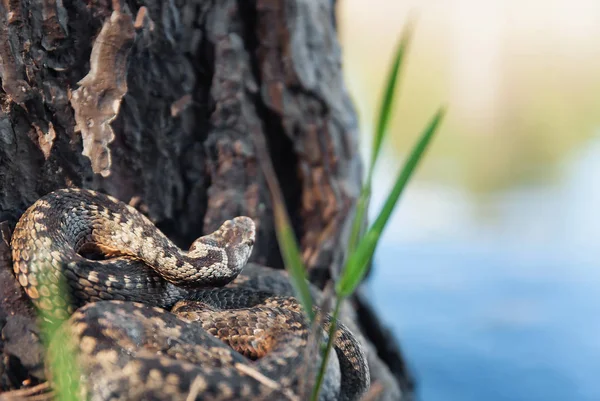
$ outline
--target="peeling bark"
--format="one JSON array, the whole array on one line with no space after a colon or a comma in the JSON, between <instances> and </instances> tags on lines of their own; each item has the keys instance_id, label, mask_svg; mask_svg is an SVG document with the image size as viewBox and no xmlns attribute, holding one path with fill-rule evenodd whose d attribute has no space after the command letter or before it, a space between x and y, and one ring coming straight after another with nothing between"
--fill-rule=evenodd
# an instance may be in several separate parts
<instances>
[{"instance_id":1,"label":"peeling bark","mask_svg":"<svg viewBox=\"0 0 600 401\"><path fill-rule=\"evenodd\" d=\"M76 124L75 131L81 132L83 143L83 149L82 154L90 159L92 171L105 177L110 176L111 156L109 145L115 137L111 124L118 115L122 99L127 91L127 59L135 37L134 26L132 18L128 13L114 10L109 18L105 21L99 34L94 41L90 59L90 72L78 82L79 88L73 91L71 95L71 105L74 111ZM144 13L145 8L140 8L140 14Z\"/></svg>"},{"instance_id":2,"label":"peeling bark","mask_svg":"<svg viewBox=\"0 0 600 401\"><path fill-rule=\"evenodd\" d=\"M104 191L140 209L180 246L187 247L195 238L218 227L223 220L239 215L251 216L257 224L257 240L251 261L281 268L282 263L274 231L271 201L252 140L255 135L265 138L312 281L321 286L339 271L344 258L349 225L348 218L360 191L361 167L358 151L356 116L342 80L340 51L334 24L331 0L147 0L143 3L127 0L114 10L109 0L42 0L38 1L0 0L0 223L12 228L23 211L41 196L60 187L77 186ZM0 347L3 357L0 367L0 391L21 386L24 379L34 383L42 379L41 354L29 305L12 276L9 258L0 267L0 281L9 284L0 290ZM352 300L360 307L356 320L373 343L368 356L375 378L384 384L381 400L410 399L412 386L397 345L384 331L363 297Z\"/></svg>"}]
</instances>

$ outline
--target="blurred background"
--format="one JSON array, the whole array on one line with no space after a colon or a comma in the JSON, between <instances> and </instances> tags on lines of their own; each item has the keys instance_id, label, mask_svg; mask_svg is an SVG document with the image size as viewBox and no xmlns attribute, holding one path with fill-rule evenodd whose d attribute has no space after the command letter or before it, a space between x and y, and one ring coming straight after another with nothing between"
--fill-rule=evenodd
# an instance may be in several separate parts
<instances>
[{"instance_id":1,"label":"blurred background","mask_svg":"<svg viewBox=\"0 0 600 401\"><path fill-rule=\"evenodd\" d=\"M388 226L375 257L375 268L368 284L371 297L399 339L418 381L419 397L422 401L519 400L600 400L600 185L600 0L338 0L338 12L347 84L361 119L363 152L367 158L373 121L396 42L409 15L416 17L416 27L402 74L391 130L376 177L370 216L375 216L407 152L439 105L448 104L448 114Z\"/></svg>"}]
</instances>

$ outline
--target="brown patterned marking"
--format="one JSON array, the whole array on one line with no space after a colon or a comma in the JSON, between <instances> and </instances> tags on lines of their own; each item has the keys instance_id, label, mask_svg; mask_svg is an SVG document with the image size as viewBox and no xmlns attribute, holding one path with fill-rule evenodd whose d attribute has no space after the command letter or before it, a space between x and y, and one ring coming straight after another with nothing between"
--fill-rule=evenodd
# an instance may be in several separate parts
<instances>
[{"instance_id":1,"label":"brown patterned marking","mask_svg":"<svg viewBox=\"0 0 600 401\"><path fill-rule=\"evenodd\" d=\"M227 399L233 397L234 394L232 389L231 388L228 384L224 382L221 382L217 384L220 395L224 398Z\"/></svg>"},{"instance_id":2,"label":"brown patterned marking","mask_svg":"<svg viewBox=\"0 0 600 401\"><path fill-rule=\"evenodd\" d=\"M199 376L196 376L192 383L190 387L189 393L186 399L186 401L192 401L196 400L196 399L200 393L204 392L208 385L206 381L202 376L198 375Z\"/></svg>"},{"instance_id":3,"label":"brown patterned marking","mask_svg":"<svg viewBox=\"0 0 600 401\"><path fill-rule=\"evenodd\" d=\"M26 292L30 298L34 299L34 300L39 298L39 294L36 288L34 287L29 287L25 289L26 291Z\"/></svg>"},{"instance_id":4,"label":"brown patterned marking","mask_svg":"<svg viewBox=\"0 0 600 401\"><path fill-rule=\"evenodd\" d=\"M172 385L179 385L180 381L179 377L175 374L171 373L167 375L165 379L166 382Z\"/></svg>"},{"instance_id":5,"label":"brown patterned marking","mask_svg":"<svg viewBox=\"0 0 600 401\"><path fill-rule=\"evenodd\" d=\"M76 322L77 317L73 316L75 323L71 326L71 330L74 335L79 336L86 330L88 326L86 323L80 322Z\"/></svg>"},{"instance_id":6,"label":"brown patterned marking","mask_svg":"<svg viewBox=\"0 0 600 401\"><path fill-rule=\"evenodd\" d=\"M250 396L252 393L252 387L246 383L243 383L241 388L240 395L243 397L250 397Z\"/></svg>"},{"instance_id":7,"label":"brown patterned marking","mask_svg":"<svg viewBox=\"0 0 600 401\"><path fill-rule=\"evenodd\" d=\"M116 351L114 350L102 350L104 351L99 351L96 355L97 360L102 362L104 364L111 365L115 365L118 361L118 355Z\"/></svg>"},{"instance_id":8,"label":"brown patterned marking","mask_svg":"<svg viewBox=\"0 0 600 401\"><path fill-rule=\"evenodd\" d=\"M24 250L21 251L19 255L23 260L28 261L29 259L29 255L28 251L24 249Z\"/></svg>"},{"instance_id":9,"label":"brown patterned marking","mask_svg":"<svg viewBox=\"0 0 600 401\"><path fill-rule=\"evenodd\" d=\"M140 361L136 360L132 360L126 364L123 369L123 373L128 376L131 377L139 377L139 373L142 368L142 365Z\"/></svg>"},{"instance_id":10,"label":"brown patterned marking","mask_svg":"<svg viewBox=\"0 0 600 401\"><path fill-rule=\"evenodd\" d=\"M97 345L97 342L95 338L89 336L85 336L80 339L79 346L81 350L87 354L91 354L94 352Z\"/></svg>"},{"instance_id":11,"label":"brown patterned marking","mask_svg":"<svg viewBox=\"0 0 600 401\"><path fill-rule=\"evenodd\" d=\"M163 386L163 377L161 371L160 371L156 369L151 369L148 375L148 379L146 384L148 388L158 388Z\"/></svg>"},{"instance_id":12,"label":"brown patterned marking","mask_svg":"<svg viewBox=\"0 0 600 401\"><path fill-rule=\"evenodd\" d=\"M79 278L78 281L78 283L85 287L92 287L92 285L90 281L83 278Z\"/></svg>"},{"instance_id":13,"label":"brown patterned marking","mask_svg":"<svg viewBox=\"0 0 600 401\"><path fill-rule=\"evenodd\" d=\"M29 276L28 277L28 281L30 286L34 287L38 286L38 281L36 276L32 275L31 275Z\"/></svg>"}]
</instances>

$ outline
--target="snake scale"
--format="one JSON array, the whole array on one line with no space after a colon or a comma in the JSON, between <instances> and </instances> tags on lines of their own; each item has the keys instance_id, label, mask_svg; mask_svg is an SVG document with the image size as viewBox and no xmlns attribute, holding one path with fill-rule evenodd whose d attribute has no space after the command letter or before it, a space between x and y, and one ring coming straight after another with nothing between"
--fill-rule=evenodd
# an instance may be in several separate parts
<instances>
[{"instance_id":1,"label":"snake scale","mask_svg":"<svg viewBox=\"0 0 600 401\"><path fill-rule=\"evenodd\" d=\"M39 199L21 217L15 228L11 242L15 275L35 305L51 319L67 320L59 329L72 337L71 345L82 369L83 396L91 400L275 400L298 399L298 389L306 375L306 351L310 327L283 271L247 263L254 244L255 228L251 218L239 217L227 221L215 232L197 239L186 253L177 247L144 216L134 208L112 197L89 190L71 188L56 191ZM359 400L369 387L370 377L363 348L351 332L340 323L320 400ZM330 317L322 319L327 331Z\"/></svg>"}]
</instances>

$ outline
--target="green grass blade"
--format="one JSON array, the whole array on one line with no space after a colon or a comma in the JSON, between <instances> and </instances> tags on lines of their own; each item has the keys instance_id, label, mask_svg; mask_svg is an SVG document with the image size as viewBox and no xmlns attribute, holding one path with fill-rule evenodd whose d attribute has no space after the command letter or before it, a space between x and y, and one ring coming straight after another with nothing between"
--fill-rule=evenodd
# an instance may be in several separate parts
<instances>
[{"instance_id":1,"label":"green grass blade","mask_svg":"<svg viewBox=\"0 0 600 401\"><path fill-rule=\"evenodd\" d=\"M61 310L63 318L57 318L55 311L46 311L38 308L38 314L42 340L45 347L47 362L56 401L78 401L81 393L80 382L81 372L76 353L77 346L64 323L68 314L66 304ZM69 292L65 280L61 277L56 284L57 290L51 293L51 305L59 305L65 301L70 302ZM45 279L40 279L41 287L53 288L53 284Z\"/></svg>"},{"instance_id":2,"label":"green grass blade","mask_svg":"<svg viewBox=\"0 0 600 401\"><path fill-rule=\"evenodd\" d=\"M336 286L336 291L339 297L345 297L351 294L359 284L366 272L368 264L376 248L379 238L385 227L407 183L430 142L445 114L445 108L441 107L437 112L421 135L419 140L413 149L396 180L394 187L388 196L383 207L375 221L359 244L355 252L351 255L339 281Z\"/></svg>"},{"instance_id":3,"label":"green grass blade","mask_svg":"<svg viewBox=\"0 0 600 401\"><path fill-rule=\"evenodd\" d=\"M307 282L305 270L300 254L299 246L286 213L282 205L275 202L274 210L276 234L281 251L285 266L290 275L291 282L296 292L297 296L310 320L314 322L314 315L312 297Z\"/></svg>"},{"instance_id":4,"label":"green grass blade","mask_svg":"<svg viewBox=\"0 0 600 401\"><path fill-rule=\"evenodd\" d=\"M396 91L396 87L400 74L400 70L403 64L404 56L411 41L413 29L413 25L410 20L406 25L399 40L391 68L389 72L382 100L379 109L379 114L373 140L371 158L367 178L367 183L370 187L374 166L377 160L384 137L387 130L388 124L392 114L392 110Z\"/></svg>"},{"instance_id":5,"label":"green grass blade","mask_svg":"<svg viewBox=\"0 0 600 401\"><path fill-rule=\"evenodd\" d=\"M406 26L399 40L390 70L383 95L380 104L376 129L373 137L372 152L367 174L367 178L358 201L352 225L352 229L348 244L348 254L352 254L359 240L362 226L368 205L371 193L371 186L373 171L379 155L380 149L386 134L393 107L397 86L404 57L412 38L413 26L410 20Z\"/></svg>"},{"instance_id":6,"label":"green grass blade","mask_svg":"<svg viewBox=\"0 0 600 401\"><path fill-rule=\"evenodd\" d=\"M348 245L348 254L351 255L355 251L358 241L360 237L362 226L367 209L370 197L370 189L365 185L362 190L359 198L357 204L352 225L352 230L349 238Z\"/></svg>"},{"instance_id":7,"label":"green grass blade","mask_svg":"<svg viewBox=\"0 0 600 401\"><path fill-rule=\"evenodd\" d=\"M294 288L296 296L302 305L311 322L314 322L314 315L312 297L308 285L305 266L302 261L300 249L291 225L289 217L285 205L284 200L271 160L264 137L261 135L253 135L253 138L257 153L257 158L263 172L273 203L275 229L278 242L286 270L289 272L292 285Z\"/></svg>"},{"instance_id":8,"label":"green grass blade","mask_svg":"<svg viewBox=\"0 0 600 401\"><path fill-rule=\"evenodd\" d=\"M332 316L330 322L330 326L328 332L328 341L322 356L321 364L313 390L311 397L311 401L318 401L319 394L324 378L326 371L327 364L335 339L338 323L338 318L341 306L341 298L337 298Z\"/></svg>"},{"instance_id":9,"label":"green grass blade","mask_svg":"<svg viewBox=\"0 0 600 401\"><path fill-rule=\"evenodd\" d=\"M41 330L45 330L46 342L46 347L50 346L48 337L53 336L52 346L51 350L47 350L47 357L50 361L49 366L50 374L52 378L52 386L56 394L55 400L60 401L79 401L79 395L81 395L79 378L81 377L80 369L75 352L75 344L72 343L73 339L60 328L56 326L51 327L47 326Z\"/></svg>"}]
</instances>

